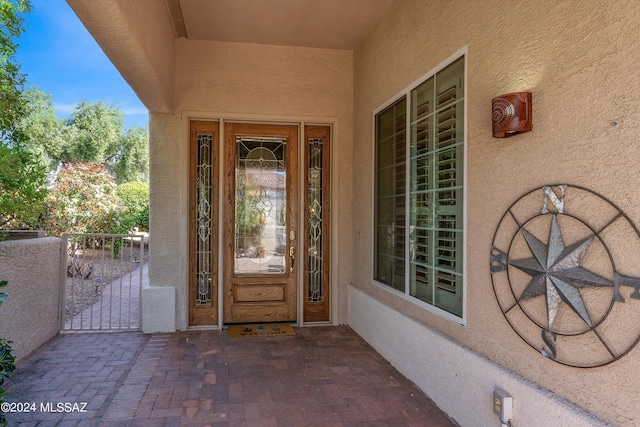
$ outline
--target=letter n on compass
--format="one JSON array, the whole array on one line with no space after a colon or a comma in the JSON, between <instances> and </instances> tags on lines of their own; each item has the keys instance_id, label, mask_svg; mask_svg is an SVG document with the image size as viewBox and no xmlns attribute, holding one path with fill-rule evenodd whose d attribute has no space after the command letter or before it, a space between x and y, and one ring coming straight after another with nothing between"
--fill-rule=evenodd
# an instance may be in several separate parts
<instances>
[{"instance_id":1,"label":"letter n on compass","mask_svg":"<svg viewBox=\"0 0 640 427\"><path fill-rule=\"evenodd\" d=\"M563 213L564 211L566 185L560 185L556 186L543 186L544 197L544 201L543 206L541 212L543 214L549 213L548 207L550 202L555 209L557 213Z\"/></svg>"}]
</instances>

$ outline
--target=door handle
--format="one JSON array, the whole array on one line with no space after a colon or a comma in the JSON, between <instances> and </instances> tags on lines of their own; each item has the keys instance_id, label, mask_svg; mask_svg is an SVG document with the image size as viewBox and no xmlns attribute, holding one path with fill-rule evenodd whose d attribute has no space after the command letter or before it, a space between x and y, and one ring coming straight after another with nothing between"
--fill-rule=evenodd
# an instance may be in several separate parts
<instances>
[{"instance_id":1,"label":"door handle","mask_svg":"<svg viewBox=\"0 0 640 427\"><path fill-rule=\"evenodd\" d=\"M291 246L289 251L289 255L291 259L290 270L291 273L293 273L295 269L295 254L296 248L293 246Z\"/></svg>"}]
</instances>

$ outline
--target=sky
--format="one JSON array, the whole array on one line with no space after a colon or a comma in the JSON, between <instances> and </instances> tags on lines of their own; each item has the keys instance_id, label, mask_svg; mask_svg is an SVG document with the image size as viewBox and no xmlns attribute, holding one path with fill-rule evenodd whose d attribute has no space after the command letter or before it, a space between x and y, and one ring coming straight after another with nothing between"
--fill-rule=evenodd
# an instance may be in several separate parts
<instances>
[{"instance_id":1,"label":"sky","mask_svg":"<svg viewBox=\"0 0 640 427\"><path fill-rule=\"evenodd\" d=\"M122 110L125 118L124 128L141 127L148 128L148 113L146 108L99 47L72 10L64 0L31 0L32 11L26 15L25 31L17 41L19 46L16 58L29 84L42 91L51 95L53 104L59 117L65 119L80 101L93 102L103 101Z\"/></svg>"}]
</instances>

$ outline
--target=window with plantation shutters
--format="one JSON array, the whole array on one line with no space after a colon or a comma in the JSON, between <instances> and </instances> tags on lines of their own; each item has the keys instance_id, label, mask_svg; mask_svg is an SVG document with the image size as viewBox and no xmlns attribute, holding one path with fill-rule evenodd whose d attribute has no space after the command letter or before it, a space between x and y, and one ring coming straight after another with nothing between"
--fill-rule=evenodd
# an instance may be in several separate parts
<instances>
[{"instance_id":1,"label":"window with plantation shutters","mask_svg":"<svg viewBox=\"0 0 640 427\"><path fill-rule=\"evenodd\" d=\"M464 275L463 271L464 229L463 217L464 207L464 106L465 56L460 56L449 64L408 89L403 97L376 115L376 260L374 280L402 292L405 296L456 318L463 318ZM393 166L396 173L400 168L408 177L402 181L384 168ZM406 123L394 122L393 132L381 131L397 117L401 117ZM405 155L391 157L386 153L405 151ZM393 134L394 151L384 144L390 141ZM400 246L409 250L397 251ZM398 109L407 109L403 115Z\"/></svg>"}]
</instances>

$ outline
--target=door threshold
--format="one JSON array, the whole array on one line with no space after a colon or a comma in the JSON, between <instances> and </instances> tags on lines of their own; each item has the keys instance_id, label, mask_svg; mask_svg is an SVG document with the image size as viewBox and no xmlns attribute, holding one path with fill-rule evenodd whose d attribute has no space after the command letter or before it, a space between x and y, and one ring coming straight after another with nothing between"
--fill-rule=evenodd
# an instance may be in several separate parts
<instances>
[{"instance_id":1,"label":"door threshold","mask_svg":"<svg viewBox=\"0 0 640 427\"><path fill-rule=\"evenodd\" d=\"M279 321L267 321L265 322L247 322L231 323L227 323L223 325L222 329L228 329L230 325L231 326L236 325L244 325L271 324L287 324L290 326L295 327L299 327L299 324L297 322Z\"/></svg>"},{"instance_id":2,"label":"door threshold","mask_svg":"<svg viewBox=\"0 0 640 427\"><path fill-rule=\"evenodd\" d=\"M204 331L215 330L219 331L222 329L217 325L204 325L202 326L188 326L186 330L189 331Z\"/></svg>"}]
</instances>

